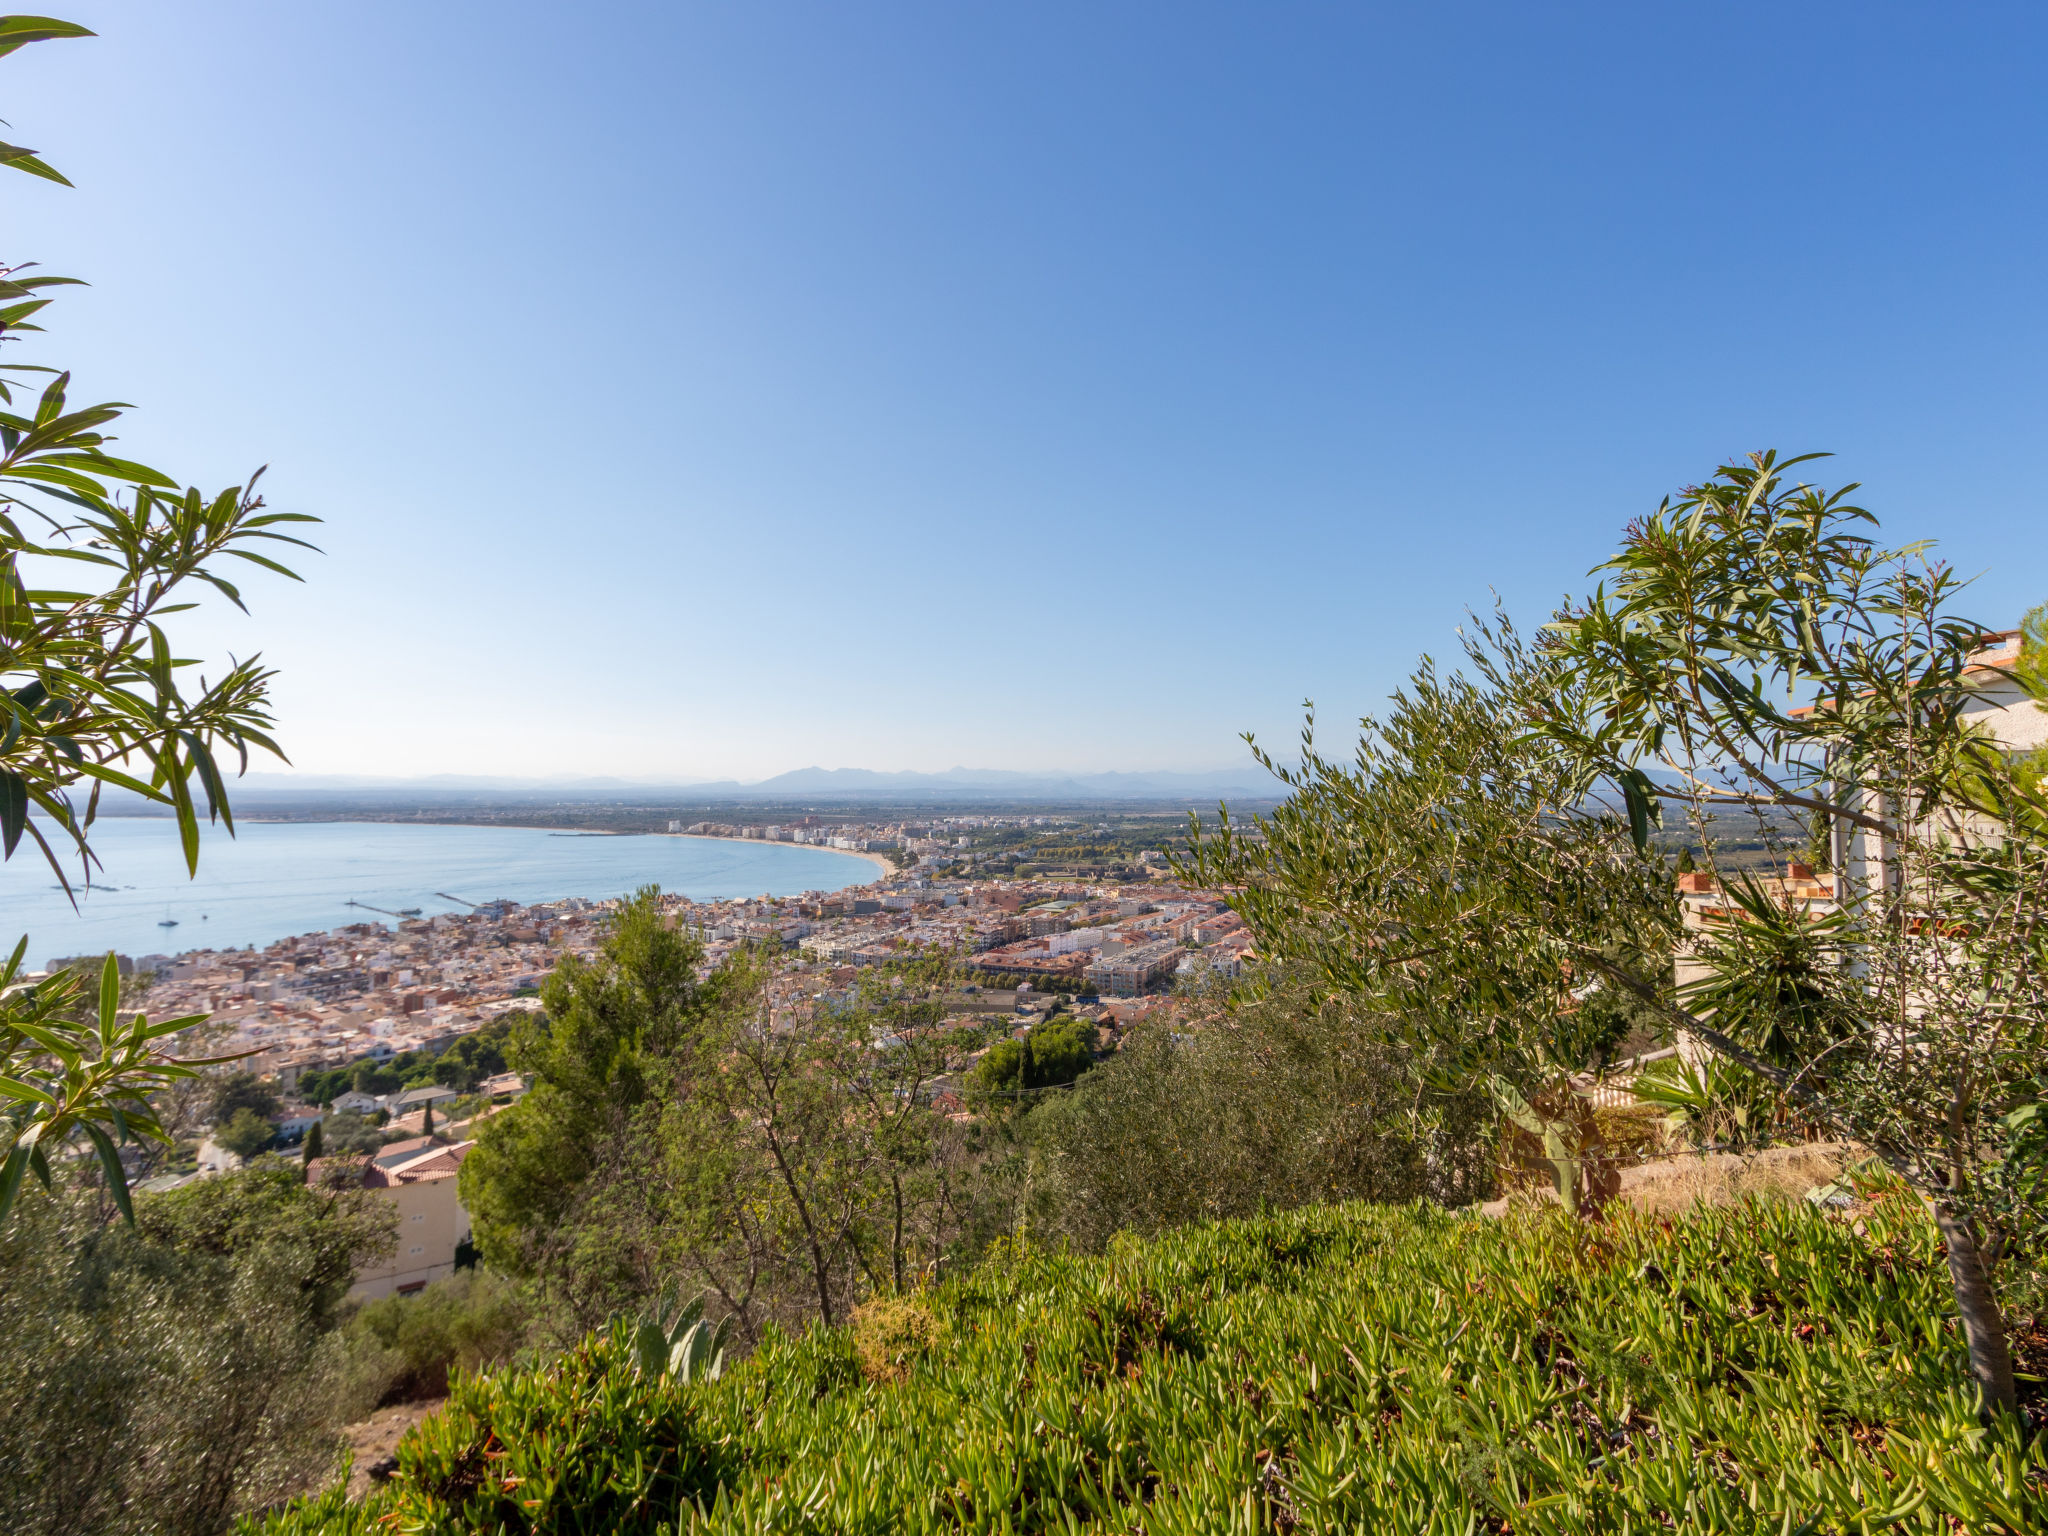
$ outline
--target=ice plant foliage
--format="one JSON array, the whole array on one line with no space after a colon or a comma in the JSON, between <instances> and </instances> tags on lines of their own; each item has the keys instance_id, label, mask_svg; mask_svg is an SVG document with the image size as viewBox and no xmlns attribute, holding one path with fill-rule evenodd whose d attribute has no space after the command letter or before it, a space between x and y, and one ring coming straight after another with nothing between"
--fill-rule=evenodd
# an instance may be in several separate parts
<instances>
[{"instance_id":1,"label":"ice plant foliage","mask_svg":"<svg viewBox=\"0 0 2048 1536\"><path fill-rule=\"evenodd\" d=\"M846 1329L775 1336L719 1379L689 1383L641 1370L628 1322L546 1365L456 1381L448 1408L399 1446L397 1476L358 1505L336 1492L243 1527L248 1536L367 1536L379 1532L1096 1532L1341 1531L1559 1536L1623 1531L2021 1533L2048 1521L2048 1451L2009 1418L1983 1426L1932 1230L1912 1200L1891 1199L1856 1220L1752 1206L1662 1222L1623 1214L1596 1228L1555 1217L1494 1223L1423 1207L1331 1206L1120 1243L1100 1258L1017 1250L922 1297L935 1322L901 1370L865 1375Z\"/></svg>"}]
</instances>

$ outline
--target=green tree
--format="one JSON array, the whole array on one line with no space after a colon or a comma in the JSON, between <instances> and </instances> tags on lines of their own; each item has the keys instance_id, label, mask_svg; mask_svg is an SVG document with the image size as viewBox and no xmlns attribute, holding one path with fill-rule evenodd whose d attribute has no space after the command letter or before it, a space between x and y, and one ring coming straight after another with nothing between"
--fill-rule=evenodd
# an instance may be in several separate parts
<instances>
[{"instance_id":1,"label":"green tree","mask_svg":"<svg viewBox=\"0 0 2048 1536\"><path fill-rule=\"evenodd\" d=\"M359 1115L344 1112L330 1115L322 1123L322 1138L327 1155L346 1156L371 1154L381 1148L385 1138L371 1121Z\"/></svg>"},{"instance_id":2,"label":"green tree","mask_svg":"<svg viewBox=\"0 0 2048 1536\"><path fill-rule=\"evenodd\" d=\"M1032 1027L1021 1040L1005 1039L990 1046L969 1076L969 1097L976 1105L1014 1106L1045 1090L1070 1086L1094 1067L1099 1035L1090 1021L1077 1019L1052 1021Z\"/></svg>"},{"instance_id":3,"label":"green tree","mask_svg":"<svg viewBox=\"0 0 2048 1536\"><path fill-rule=\"evenodd\" d=\"M1526 647L1504 621L1474 626L1467 677L1442 679L1426 664L1348 766L1325 761L1305 736L1302 767L1279 771L1291 797L1244 838L1226 823L1197 842L1190 869L1246 887L1239 905L1266 955L1296 961L1363 1002L1386 1037L1405 1041L1425 1082L1490 1082L1509 1118L1541 1138L1559 1173L1589 1168L1569 1080L1615 1050L1629 1009L1583 1005L1610 991L1770 1086L1805 1119L1869 1145L1936 1210L1976 1375L1990 1405L2015 1402L2009 1347L1987 1269L2022 1222L2023 1160L2012 1124L2040 1092L2035 1075L2048 1050L2048 813L1973 719L1983 627L1950 611L1958 583L1919 546L1879 547L1849 493L1791 483L1771 454L1732 466L1629 527L1599 589ZM1684 810L1712 868L1715 814L1816 814L1846 850L1840 910L1815 915L1754 883L1724 880L1737 920L1689 938L1648 835L1666 807ZM1681 994L1669 963L1679 944L1708 974Z\"/></svg>"},{"instance_id":4,"label":"green tree","mask_svg":"<svg viewBox=\"0 0 2048 1536\"><path fill-rule=\"evenodd\" d=\"M1682 999L1686 1031L1773 1085L1805 1115L1870 1147L1935 1210L1976 1375L1989 1405L2016 1406L2009 1342L1988 1270L2028 1218L2013 1204L2022 1185L2011 1117L2036 1099L2048 1028L2048 806L2020 763L1996 746L1975 719L1986 627L1954 610L1962 583L1920 543L1887 548L1871 536L1877 520L1850 500L1856 486L1829 491L1788 477L1801 460L1756 454L1632 525L1594 595L1561 615L1552 632L1566 689L1540 727L1594 771L1624 786L1638 820L1662 803L1704 827L1715 812L1795 812L1816 820L1822 843L1842 850L1839 910L1815 921L1746 881L1732 884L1741 916L1696 946L1708 975ZM1615 977L1650 998L1657 990L1647 977Z\"/></svg>"},{"instance_id":5,"label":"green tree","mask_svg":"<svg viewBox=\"0 0 2048 1536\"><path fill-rule=\"evenodd\" d=\"M235 1110L231 1116L214 1131L214 1139L227 1150L246 1160L255 1157L270 1147L275 1139L275 1128L268 1120L246 1107Z\"/></svg>"},{"instance_id":6,"label":"green tree","mask_svg":"<svg viewBox=\"0 0 2048 1536\"><path fill-rule=\"evenodd\" d=\"M599 957L589 963L568 956L549 977L542 991L543 1014L528 1016L506 1053L532 1086L519 1102L481 1122L459 1178L485 1261L510 1273L538 1277L558 1298L584 1296L586 1326L608 1314L626 1282L612 1274L608 1240L576 1219L593 1194L592 1175L617 1163L646 1131L641 1112L656 1104L677 1072L687 1072L697 1038L722 997L722 985L698 980L703 951L694 937L667 924L656 889L648 886L618 911Z\"/></svg>"},{"instance_id":7,"label":"green tree","mask_svg":"<svg viewBox=\"0 0 2048 1536\"><path fill-rule=\"evenodd\" d=\"M308 1166L322 1157L324 1136L322 1121L316 1120L307 1130L304 1138L302 1160Z\"/></svg>"},{"instance_id":8,"label":"green tree","mask_svg":"<svg viewBox=\"0 0 2048 1536\"><path fill-rule=\"evenodd\" d=\"M2019 656L2013 671L2015 680L2030 697L2037 710L2048 711L2048 603L2032 608L2024 617L2021 627ZM2019 755L2014 762L2014 771L2024 792L2035 797L2042 795L2048 782L2048 745Z\"/></svg>"},{"instance_id":9,"label":"green tree","mask_svg":"<svg viewBox=\"0 0 2048 1536\"><path fill-rule=\"evenodd\" d=\"M0 362L0 666L0 857L11 858L28 838L69 890L71 859L87 878L97 864L89 837L103 785L126 789L173 811L188 869L197 870L203 795L207 816L234 830L219 758L277 749L268 734L270 673L254 656L188 688L197 661L181 656L169 622L207 588L242 607L228 562L239 560L291 577L263 548L270 542L302 544L279 527L311 518L268 511L251 481L210 495L108 450L119 404L72 405L69 374L40 363ZM118 1018L118 978L90 1023L75 1022L87 1002L73 974L30 988L19 981L25 938L0 979L0 1091L8 1099L0 1171L0 1220L4 1218L26 1171L48 1182L50 1150L82 1136L98 1155L104 1178L126 1196L117 1138L167 1139L149 1106L149 1095L193 1068L169 1053L166 1039L198 1021ZM17 343L39 332L50 289L71 281L0 263L0 342ZM34 42L91 35L74 24L37 17L0 17L0 56ZM60 182L65 179L31 151L0 145L0 164ZM23 396L24 375L45 380L35 394Z\"/></svg>"},{"instance_id":10,"label":"green tree","mask_svg":"<svg viewBox=\"0 0 2048 1536\"><path fill-rule=\"evenodd\" d=\"M1073 1092L1044 1095L1024 1125L1018 1156L1032 1167L993 1168L989 1196L1011 1231L1020 1223L1050 1241L1069 1240L1085 1250L1099 1249L1118 1231L1153 1233L1186 1223L1240 1218L1301 1205L1363 1199L1395 1204L1422 1198L1460 1206L1490 1194L1492 1105L1483 1093L1470 1092L1420 1108L1405 1053L1387 1043L1349 997L1330 994L1310 975L1274 967L1246 986L1214 1017L1138 1027L1118 1052L1080 1080Z\"/></svg>"},{"instance_id":11,"label":"green tree","mask_svg":"<svg viewBox=\"0 0 2048 1536\"><path fill-rule=\"evenodd\" d=\"M1332 761L1316 749L1312 715L1302 737L1300 766L1286 769L1253 747L1290 793L1272 813L1241 830L1225 816L1213 830L1197 825L1182 869L1199 882L1242 887L1232 902L1259 940L1259 952L1347 996L1360 1024L1410 1065L1422 1115L1479 1087L1541 1151L1568 1211L1604 1197L1614 1183L1597 1124L1575 1089L1576 1077L1603 1069L1638 1025L1632 1009L1603 998L1613 957L1667 958L1680 928L1667 866L1631 843L1628 821L1585 798L1583 773L1565 750L1526 729L1525 719L1553 696L1557 668L1503 619L1475 628L1466 672L1446 675L1427 659L1392 699L1384 720L1368 720L1352 762Z\"/></svg>"},{"instance_id":12,"label":"green tree","mask_svg":"<svg viewBox=\"0 0 2048 1536\"><path fill-rule=\"evenodd\" d=\"M954 985L950 962L942 956L864 978L851 1006L774 1005L770 983L778 968L770 956L729 967L727 1003L712 1019L688 1080L678 1082L659 1123L659 1159L647 1180L627 1187L647 1196L636 1219L648 1230L672 1235L677 1253L722 1298L748 1336L757 1336L765 1319L842 1321L859 1294L897 1292L939 1259L956 1218L949 1128L931 1104L935 1083L962 1064L966 1041L945 1026L939 1001Z\"/></svg>"},{"instance_id":13,"label":"green tree","mask_svg":"<svg viewBox=\"0 0 2048 1536\"><path fill-rule=\"evenodd\" d=\"M275 1083L247 1072L233 1072L216 1078L211 1104L211 1115L218 1121L230 1120L238 1110L245 1109L265 1118L276 1113L280 1106L280 1099Z\"/></svg>"}]
</instances>

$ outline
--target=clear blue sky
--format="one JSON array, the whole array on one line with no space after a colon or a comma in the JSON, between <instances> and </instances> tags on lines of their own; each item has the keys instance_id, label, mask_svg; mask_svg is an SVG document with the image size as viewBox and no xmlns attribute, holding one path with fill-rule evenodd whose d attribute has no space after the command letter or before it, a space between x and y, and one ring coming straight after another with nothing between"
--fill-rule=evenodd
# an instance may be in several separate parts
<instances>
[{"instance_id":1,"label":"clear blue sky","mask_svg":"<svg viewBox=\"0 0 2048 1536\"><path fill-rule=\"evenodd\" d=\"M1238 730L1287 739L1309 695L1331 727L1366 710L1493 589L1534 622L1607 551L1624 520L1748 448L1831 449L1897 538L1928 536L1981 581L1978 612L2001 623L2048 595L2043 426L2048 399L2048 6L2016 5L738 4L79 4L55 7L103 34L0 59L0 113L79 184L0 183L6 252L94 282L55 311L48 357L77 369L81 393L138 403L126 447L189 479L220 484L267 460L276 504L328 519L305 589L251 582L254 620L207 621L207 644L262 649L282 669L283 739L306 771L760 776L797 766L1195 769L1239 761Z\"/></svg>"}]
</instances>

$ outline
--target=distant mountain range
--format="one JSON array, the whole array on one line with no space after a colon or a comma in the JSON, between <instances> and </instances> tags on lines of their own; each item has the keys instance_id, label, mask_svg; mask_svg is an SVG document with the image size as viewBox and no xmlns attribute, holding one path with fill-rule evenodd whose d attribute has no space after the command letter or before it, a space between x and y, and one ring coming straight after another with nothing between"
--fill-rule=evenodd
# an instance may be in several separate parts
<instances>
[{"instance_id":1,"label":"distant mountain range","mask_svg":"<svg viewBox=\"0 0 2048 1536\"><path fill-rule=\"evenodd\" d=\"M267 804L348 803L368 806L403 801L418 804L469 804L567 799L649 804L811 800L839 802L964 801L1107 801L1205 803L1221 800L1272 800L1278 786L1256 769L1200 772L1035 773L959 767L936 773L807 767L758 781L662 781L603 776L552 779L475 775L438 775L409 778L343 775L252 773L229 785L234 804L259 811ZM146 809L138 798L109 793L103 797L103 809L118 814Z\"/></svg>"},{"instance_id":2,"label":"distant mountain range","mask_svg":"<svg viewBox=\"0 0 2048 1536\"><path fill-rule=\"evenodd\" d=\"M896 772L808 767L753 783L726 781L687 785L693 796L783 799L795 797L821 797L837 799L901 799L913 796L991 799L1182 799L1272 794L1272 782L1256 772L1120 772L1056 775L958 767L940 773Z\"/></svg>"}]
</instances>

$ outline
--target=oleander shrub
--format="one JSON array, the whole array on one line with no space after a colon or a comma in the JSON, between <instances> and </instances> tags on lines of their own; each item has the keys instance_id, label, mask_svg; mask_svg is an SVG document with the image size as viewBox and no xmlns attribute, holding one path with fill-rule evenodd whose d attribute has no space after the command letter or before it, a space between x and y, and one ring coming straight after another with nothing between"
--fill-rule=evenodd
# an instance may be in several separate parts
<instances>
[{"instance_id":1,"label":"oleander shrub","mask_svg":"<svg viewBox=\"0 0 2048 1536\"><path fill-rule=\"evenodd\" d=\"M1538 1212L1495 1223L1425 1207L1329 1206L1112 1242L1101 1256L999 1249L980 1270L928 1293L933 1322L885 1381L860 1370L851 1331L774 1335L722 1380L682 1387L635 1378L623 1334L597 1335L556 1365L458 1381L450 1410L402 1446L400 1475L360 1506L330 1494L251 1528L275 1536L384 1531L452 1532L1337 1531L1476 1533L1691 1532L2021 1532L2048 1528L2048 1451L2013 1419L1983 1428L1934 1233L1915 1206L1889 1200L1850 1218L1757 1204L1666 1219L1619 1212L1597 1227Z\"/></svg>"}]
</instances>

